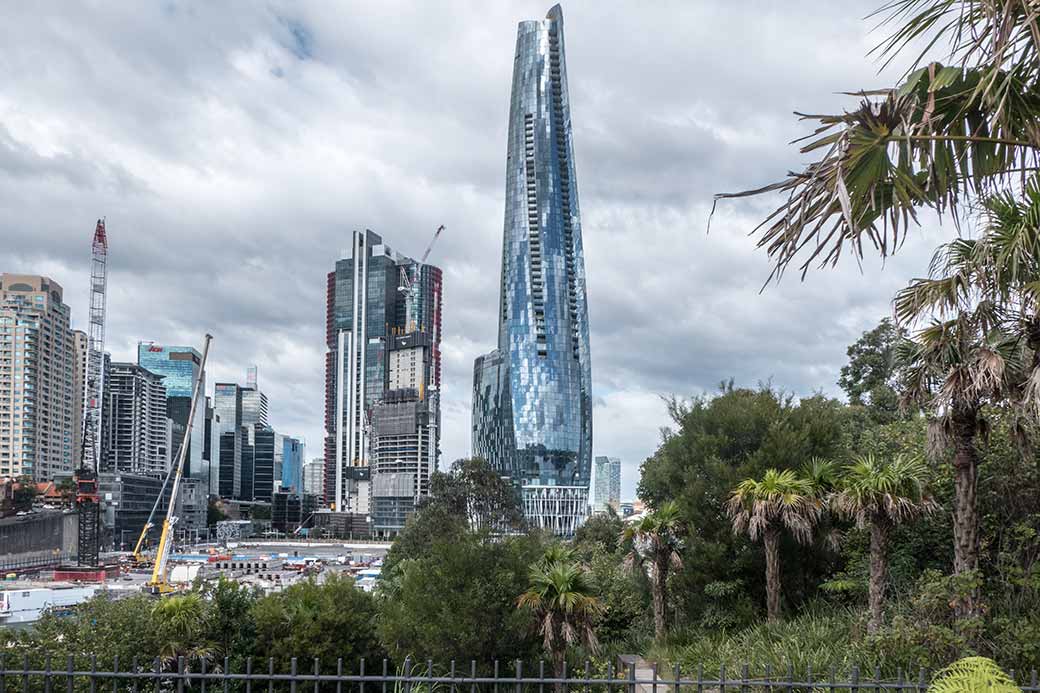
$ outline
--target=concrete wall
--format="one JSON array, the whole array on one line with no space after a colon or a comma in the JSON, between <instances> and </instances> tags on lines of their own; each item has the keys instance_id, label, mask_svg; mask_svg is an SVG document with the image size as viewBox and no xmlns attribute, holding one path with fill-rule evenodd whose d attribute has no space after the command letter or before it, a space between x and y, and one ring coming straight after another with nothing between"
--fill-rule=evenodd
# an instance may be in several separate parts
<instances>
[{"instance_id":1,"label":"concrete wall","mask_svg":"<svg viewBox=\"0 0 1040 693\"><path fill-rule=\"evenodd\" d=\"M27 567L72 559L76 556L78 533L78 515L73 512L54 511L37 513L0 520L0 570L12 568Z\"/></svg>"}]
</instances>

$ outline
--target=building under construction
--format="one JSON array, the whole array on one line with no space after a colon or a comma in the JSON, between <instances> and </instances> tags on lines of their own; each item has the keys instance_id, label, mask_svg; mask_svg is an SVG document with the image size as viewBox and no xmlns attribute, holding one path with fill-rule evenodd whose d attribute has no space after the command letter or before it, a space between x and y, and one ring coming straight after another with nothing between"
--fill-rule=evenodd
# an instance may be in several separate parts
<instances>
[{"instance_id":1,"label":"building under construction","mask_svg":"<svg viewBox=\"0 0 1040 693\"><path fill-rule=\"evenodd\" d=\"M337 512L366 516L376 512L372 505L378 498L399 499L406 486L413 489L406 494L413 501L426 493L427 478L437 465L439 430L440 343L442 300L442 270L426 263L433 241L418 262L393 251L380 236L368 230L354 233L351 256L340 260L328 277L326 382L325 505ZM377 417L387 418L376 411L387 400L388 392L412 390L422 412L422 450L400 459L399 470L387 473L410 476L380 480L375 466ZM388 441L379 454L380 468L391 470L396 459L389 451Z\"/></svg>"}]
</instances>

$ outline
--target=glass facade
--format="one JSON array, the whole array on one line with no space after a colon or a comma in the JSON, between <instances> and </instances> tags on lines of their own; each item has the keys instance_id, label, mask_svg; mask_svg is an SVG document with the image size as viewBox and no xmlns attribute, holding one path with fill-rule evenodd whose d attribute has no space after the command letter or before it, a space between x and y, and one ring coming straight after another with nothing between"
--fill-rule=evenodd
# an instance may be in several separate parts
<instances>
[{"instance_id":1,"label":"glass facade","mask_svg":"<svg viewBox=\"0 0 1040 693\"><path fill-rule=\"evenodd\" d=\"M168 346L151 343L138 343L138 365L163 378L167 399L167 416L172 420L171 459L175 465L187 426L195 378L200 377L201 355L193 346ZM188 448L184 475L198 479L205 469L202 461L205 444L205 406L201 395L205 393L205 374L201 374L200 401L197 407Z\"/></svg>"},{"instance_id":2,"label":"glass facade","mask_svg":"<svg viewBox=\"0 0 1040 693\"><path fill-rule=\"evenodd\" d=\"M618 511L620 504L621 482L621 460L615 457L597 456L594 461L593 476L593 488L592 509L597 512L605 512L609 506Z\"/></svg>"},{"instance_id":3,"label":"glass facade","mask_svg":"<svg viewBox=\"0 0 1040 693\"><path fill-rule=\"evenodd\" d=\"M474 374L473 453L484 457L523 488L525 510L531 523L563 535L572 534L587 512L592 442L591 380L586 285L567 86L562 11L556 5L542 21L526 21L518 25L507 144L507 170L498 349L476 360Z\"/></svg>"},{"instance_id":4,"label":"glass facade","mask_svg":"<svg viewBox=\"0 0 1040 693\"><path fill-rule=\"evenodd\" d=\"M300 440L290 437L282 436L282 451L281 455L282 461L280 478L282 490L292 489L296 493L303 493L302 473L304 452L304 445Z\"/></svg>"},{"instance_id":5,"label":"glass facade","mask_svg":"<svg viewBox=\"0 0 1040 693\"><path fill-rule=\"evenodd\" d=\"M394 252L380 236L368 230L353 233L351 257L339 260L327 279L325 430L325 502L339 511L363 512L368 502L360 477L351 471L371 466L372 435L365 424L392 384L405 376L402 352L412 349L424 355L414 374L408 369L408 377L414 376L419 399L430 401L434 423L440 419L435 393L440 383L441 270ZM437 427L433 426L434 441L426 452L425 463L436 469Z\"/></svg>"}]
</instances>

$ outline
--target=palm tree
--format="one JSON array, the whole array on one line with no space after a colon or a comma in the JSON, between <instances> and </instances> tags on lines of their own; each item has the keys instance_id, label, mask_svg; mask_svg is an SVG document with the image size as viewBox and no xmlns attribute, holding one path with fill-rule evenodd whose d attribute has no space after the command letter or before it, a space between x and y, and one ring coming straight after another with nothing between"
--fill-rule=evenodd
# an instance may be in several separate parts
<instances>
[{"instance_id":1,"label":"palm tree","mask_svg":"<svg viewBox=\"0 0 1040 693\"><path fill-rule=\"evenodd\" d=\"M938 507L925 491L926 466L920 458L901 455L886 460L870 453L854 458L841 475L839 489L830 499L837 514L854 519L858 527L870 530L869 632L875 633L882 622L884 594L888 569L888 549L890 533L895 526L934 510Z\"/></svg>"},{"instance_id":2,"label":"palm tree","mask_svg":"<svg viewBox=\"0 0 1040 693\"><path fill-rule=\"evenodd\" d=\"M767 616L770 621L778 620L780 613L781 572L780 545L781 535L786 529L798 543L808 544L812 539L814 528L822 513L823 503L817 494L814 482L800 476L791 470L768 469L760 480L746 479L735 488L727 503L727 512L732 521L734 532L748 534L752 541L763 540L766 557Z\"/></svg>"},{"instance_id":3,"label":"palm tree","mask_svg":"<svg viewBox=\"0 0 1040 693\"><path fill-rule=\"evenodd\" d=\"M533 614L539 631L543 638L543 644L553 663L555 676L563 677L567 648L579 644L594 654L598 652L599 645L594 630L595 621L603 611L603 606L594 594L585 569L579 564L570 560L558 561L541 560L532 567L530 574L530 587L518 599L518 607L530 610ZM557 683L557 690L563 691L564 683Z\"/></svg>"},{"instance_id":4,"label":"palm tree","mask_svg":"<svg viewBox=\"0 0 1040 693\"><path fill-rule=\"evenodd\" d=\"M165 597L156 603L151 612L161 644L159 655L167 669L176 669L178 660L183 657L188 668L204 660L209 661L213 658L214 646L203 639L205 634L205 605L198 593Z\"/></svg>"},{"instance_id":5,"label":"palm tree","mask_svg":"<svg viewBox=\"0 0 1040 693\"><path fill-rule=\"evenodd\" d=\"M678 505L673 501L667 501L656 510L625 526L621 534L621 543L630 543L632 548L626 559L626 565L632 569L641 568L649 578L654 616L655 637L658 642L662 642L666 635L667 581L670 570L681 566L680 550L683 526L680 520Z\"/></svg>"},{"instance_id":6,"label":"palm tree","mask_svg":"<svg viewBox=\"0 0 1040 693\"><path fill-rule=\"evenodd\" d=\"M795 261L803 274L813 265L835 264L845 252L862 257L864 245L884 257L899 247L923 208L955 218L971 211L972 202L1020 180L1023 171L1035 171L1040 144L1034 125L1040 112L1034 95L1040 83L1040 34L1035 31L1034 3L1029 0L1004 0L994 3L971 0L885 0L877 15L892 31L874 50L888 62L924 42L927 48L913 58L900 84L866 93L850 85L861 101L856 109L824 115L798 115L812 122L814 131L801 141L801 153L816 156L805 168L771 184L742 192L717 194L716 199L782 193L784 201L755 229L759 244L775 262L774 278Z\"/></svg>"},{"instance_id":7,"label":"palm tree","mask_svg":"<svg viewBox=\"0 0 1040 693\"><path fill-rule=\"evenodd\" d=\"M979 462L978 441L989 430L983 411L985 406L1009 404L1017 411L1019 420L1035 419L1040 408L1040 309L1037 302L1040 277L1037 252L1040 237L1035 220L1040 212L1040 187L1033 178L1024 186L1022 203L1009 194L990 196L982 207L986 226L978 239L959 239L939 247L927 278L915 279L897 295L894 304L897 320L906 325L927 321L927 325L898 349L905 366L906 390L903 403L921 407L930 413L930 452L936 457L950 449L954 475L954 573L962 574L978 570L978 519L976 507L977 466ZM961 616L975 613L974 596L970 596L956 607Z\"/></svg>"}]
</instances>

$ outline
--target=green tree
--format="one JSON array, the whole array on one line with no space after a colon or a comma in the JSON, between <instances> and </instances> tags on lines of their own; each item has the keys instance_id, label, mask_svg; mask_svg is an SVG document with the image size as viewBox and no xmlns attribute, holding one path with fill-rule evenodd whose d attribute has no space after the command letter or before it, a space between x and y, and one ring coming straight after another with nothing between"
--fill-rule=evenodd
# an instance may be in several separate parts
<instances>
[{"instance_id":1,"label":"green tree","mask_svg":"<svg viewBox=\"0 0 1040 693\"><path fill-rule=\"evenodd\" d=\"M219 522L229 519L227 515L224 511L220 500L215 498L209 498L207 506L207 526L212 528Z\"/></svg>"},{"instance_id":2,"label":"green tree","mask_svg":"<svg viewBox=\"0 0 1040 693\"><path fill-rule=\"evenodd\" d=\"M215 651L214 643L204 638L207 630L205 621L206 611L205 604L198 593L167 596L154 603L152 610L152 618L159 646L157 653L167 670L177 670L179 659L183 658L186 670L196 669L213 660Z\"/></svg>"},{"instance_id":3,"label":"green tree","mask_svg":"<svg viewBox=\"0 0 1040 693\"><path fill-rule=\"evenodd\" d=\"M214 643L215 655L220 659L227 657L237 663L254 651L256 634L252 613L253 606L262 595L260 589L221 577L215 581L211 581L201 586L200 591L206 606L206 616L205 621L207 628L205 639Z\"/></svg>"},{"instance_id":4,"label":"green tree","mask_svg":"<svg viewBox=\"0 0 1040 693\"><path fill-rule=\"evenodd\" d=\"M632 546L626 560L633 568L637 567L646 573L650 582L654 620L654 630L657 641L662 643L667 633L668 579L670 571L681 566L680 548L682 535L685 528L679 516L679 506L673 501L669 501L635 521L626 525L621 533L621 541Z\"/></svg>"},{"instance_id":5,"label":"green tree","mask_svg":"<svg viewBox=\"0 0 1040 693\"><path fill-rule=\"evenodd\" d=\"M385 569L380 589L382 610L378 625L380 641L395 660L402 661L408 656L418 660L432 659L438 662L473 660L484 666L496 660L526 659L537 651L528 631L526 618L516 609L516 599L527 588L529 567L544 555L544 544L539 536L508 536L490 540L487 534L467 531L459 534L437 538L419 555L399 561L390 573Z\"/></svg>"},{"instance_id":6,"label":"green tree","mask_svg":"<svg viewBox=\"0 0 1040 693\"><path fill-rule=\"evenodd\" d=\"M577 530L575 534L574 542L577 547L588 546L597 544L609 553L615 553L619 547L619 537L621 536L624 524L612 507L608 506L608 511L595 514L588 518Z\"/></svg>"},{"instance_id":7,"label":"green tree","mask_svg":"<svg viewBox=\"0 0 1040 693\"><path fill-rule=\"evenodd\" d=\"M752 541L762 539L765 549L766 563L767 619L775 622L780 617L781 575L780 540L785 529L796 541L805 544L812 540L814 527L821 514L822 502L815 494L813 482L799 476L793 471L768 469L760 480L746 479L734 489L727 504L727 509L735 533L748 533Z\"/></svg>"},{"instance_id":8,"label":"green tree","mask_svg":"<svg viewBox=\"0 0 1040 693\"><path fill-rule=\"evenodd\" d=\"M13 508L15 512L31 511L38 492L36 485L31 477L21 477L18 481L16 487L13 492Z\"/></svg>"},{"instance_id":9,"label":"green tree","mask_svg":"<svg viewBox=\"0 0 1040 693\"><path fill-rule=\"evenodd\" d=\"M891 531L896 526L938 509L926 491L927 470L921 458L900 455L890 458L868 454L854 458L841 472L839 489L830 499L838 514L854 519L859 527L868 529L870 533L869 621L868 630L872 633L876 632L882 623L885 593L888 577L888 554Z\"/></svg>"},{"instance_id":10,"label":"green tree","mask_svg":"<svg viewBox=\"0 0 1040 693\"><path fill-rule=\"evenodd\" d=\"M585 568L576 562L565 559L540 561L531 568L529 588L517 599L517 607L530 613L543 640L543 646L553 663L554 672L557 677L563 677L568 648L580 645L591 654L598 654L599 647L594 628L597 619L603 611L602 605L593 592L592 587ZM562 682L555 685L558 692L566 689Z\"/></svg>"},{"instance_id":11,"label":"green tree","mask_svg":"<svg viewBox=\"0 0 1040 693\"><path fill-rule=\"evenodd\" d=\"M888 318L884 318L876 327L863 333L861 337L847 349L848 363L842 367L838 384L847 395L851 404L867 407L873 417L880 422L892 421L899 416L900 372L896 349L906 336L905 331Z\"/></svg>"},{"instance_id":12,"label":"green tree","mask_svg":"<svg viewBox=\"0 0 1040 693\"><path fill-rule=\"evenodd\" d=\"M852 428L863 424L845 403L818 395L797 400L770 387L738 388L727 382L717 394L671 404L673 426L653 455L643 463L638 496L653 507L674 499L691 531L684 539L681 568L670 575L670 608L688 624L718 627L720 613L739 620L726 622L727 628L748 624L757 604L766 602L763 552L750 550L745 540L734 534L724 506L733 488L744 478L760 478L768 468L795 469L811 458L837 459L846 457ZM825 544L804 547L786 537L780 545L784 565L783 592L792 607L816 597L820 584L838 568L839 557Z\"/></svg>"},{"instance_id":13,"label":"green tree","mask_svg":"<svg viewBox=\"0 0 1040 693\"><path fill-rule=\"evenodd\" d=\"M375 631L379 613L375 597L357 588L351 578L329 575L321 585L311 580L295 583L282 591L259 599L251 611L256 630L256 651L274 658L281 671L288 671L292 658L297 657L309 661L315 658L330 664L340 658L351 667L362 658L377 660L385 656Z\"/></svg>"}]
</instances>

